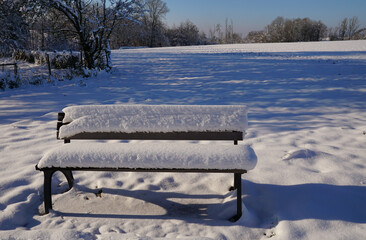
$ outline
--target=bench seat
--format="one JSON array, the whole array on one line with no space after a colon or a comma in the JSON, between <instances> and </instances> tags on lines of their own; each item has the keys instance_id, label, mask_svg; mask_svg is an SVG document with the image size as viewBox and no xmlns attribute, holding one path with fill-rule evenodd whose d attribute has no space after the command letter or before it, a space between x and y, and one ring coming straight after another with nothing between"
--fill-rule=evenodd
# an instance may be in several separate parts
<instances>
[{"instance_id":1,"label":"bench seat","mask_svg":"<svg viewBox=\"0 0 366 240\"><path fill-rule=\"evenodd\" d=\"M155 141L150 143L114 143L84 142L75 142L72 144L64 144L47 152L42 158L38 164L38 168L109 168L152 169L190 169L243 170L250 170L255 167L257 160L254 151L247 145L217 144L200 144L176 142L163 142Z\"/></svg>"}]
</instances>

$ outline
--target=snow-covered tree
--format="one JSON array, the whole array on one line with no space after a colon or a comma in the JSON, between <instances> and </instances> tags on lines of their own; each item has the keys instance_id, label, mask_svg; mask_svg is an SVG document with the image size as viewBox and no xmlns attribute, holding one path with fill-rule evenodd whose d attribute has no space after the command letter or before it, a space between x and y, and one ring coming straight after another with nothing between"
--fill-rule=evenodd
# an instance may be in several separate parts
<instances>
[{"instance_id":1,"label":"snow-covered tree","mask_svg":"<svg viewBox=\"0 0 366 240\"><path fill-rule=\"evenodd\" d=\"M133 19L136 14L140 14L141 8L137 0L29 0L30 6L39 7L48 10L56 10L64 16L64 19L68 21L70 27L61 30L73 35L74 35L77 39L83 55L85 68L92 69L98 68L103 69L110 67L109 54L110 54L109 45L109 39L116 25L123 19Z\"/></svg>"},{"instance_id":2,"label":"snow-covered tree","mask_svg":"<svg viewBox=\"0 0 366 240\"><path fill-rule=\"evenodd\" d=\"M20 10L22 2L18 0L0 0L0 21L1 25L0 30L0 54L10 53L11 49L20 48L25 47L27 41L28 33L28 28Z\"/></svg>"}]
</instances>

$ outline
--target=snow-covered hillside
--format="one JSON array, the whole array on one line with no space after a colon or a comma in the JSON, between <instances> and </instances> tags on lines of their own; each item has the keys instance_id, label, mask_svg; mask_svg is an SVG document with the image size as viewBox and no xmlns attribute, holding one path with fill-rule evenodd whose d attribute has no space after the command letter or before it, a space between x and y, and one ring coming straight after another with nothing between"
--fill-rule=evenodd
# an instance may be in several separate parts
<instances>
[{"instance_id":1,"label":"snow-covered hillside","mask_svg":"<svg viewBox=\"0 0 366 240\"><path fill-rule=\"evenodd\" d=\"M95 78L67 81L0 92L0 239L252 239L364 239L366 232L366 41L344 41L338 42L227 45L146 49L124 49L113 52L112 57L116 71L111 74L104 73ZM251 145L258 157L257 167L243 176L243 198L244 210L242 219L233 224L225 220L235 212L235 196L227 190L233 179L231 174L117 173L101 172L75 172L76 186L68 192L64 176L56 174L53 184L54 211L43 216L43 175L34 168L47 149L64 144L57 140L55 131L57 112L70 105L98 104L117 104L161 104L232 105L243 104L249 107L249 125L244 142Z\"/></svg>"}]
</instances>

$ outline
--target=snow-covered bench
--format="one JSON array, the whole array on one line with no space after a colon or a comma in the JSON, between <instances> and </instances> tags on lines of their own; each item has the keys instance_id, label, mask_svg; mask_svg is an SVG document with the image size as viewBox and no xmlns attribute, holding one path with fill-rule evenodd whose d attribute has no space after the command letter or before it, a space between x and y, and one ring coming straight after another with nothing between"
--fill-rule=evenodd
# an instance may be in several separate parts
<instances>
[{"instance_id":1,"label":"snow-covered bench","mask_svg":"<svg viewBox=\"0 0 366 240\"><path fill-rule=\"evenodd\" d=\"M67 143L47 152L37 164L36 169L44 172L44 204L46 214L52 209L51 190L51 183L53 172L60 171L66 176L70 189L73 185L73 178L72 171L123 171L166 172L234 173L234 185L231 190L237 190L237 214L230 220L235 221L242 216L241 183L241 175L254 168L257 162L256 153L247 145L237 143L243 139L244 131L247 127L247 110L245 106L225 106L151 105L88 105L84 106L75 106L64 108L58 117L57 132L57 138L62 139ZM73 139L134 140L221 140L210 144L191 143L187 141L146 141L136 143L84 141L69 143ZM233 141L235 144L227 144L224 140Z\"/></svg>"}]
</instances>

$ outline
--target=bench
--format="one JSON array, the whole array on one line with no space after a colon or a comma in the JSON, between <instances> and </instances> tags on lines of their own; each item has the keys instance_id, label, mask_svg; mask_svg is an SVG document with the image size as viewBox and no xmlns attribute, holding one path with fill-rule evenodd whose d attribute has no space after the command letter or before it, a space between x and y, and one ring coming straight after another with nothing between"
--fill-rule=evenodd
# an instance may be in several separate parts
<instances>
[{"instance_id":1,"label":"bench","mask_svg":"<svg viewBox=\"0 0 366 240\"><path fill-rule=\"evenodd\" d=\"M66 107L58 114L57 132L57 139L62 139L67 143L50 150L44 155L35 167L44 173L44 203L45 213L52 209L51 188L52 175L58 170L66 176L70 190L73 186L73 171L110 171L133 172L180 172L203 173L234 173L234 185L230 190L237 190L237 213L229 220L236 221L242 216L241 175L254 168L257 161L254 151L247 145L242 144L238 145L238 141L243 141L244 131L247 127L247 110L245 106L208 106L168 105L86 105ZM75 141L73 140L157 140L153 141L134 143L119 142ZM192 141L220 141L216 144L203 144L187 142ZM222 141L231 141L235 144L228 144ZM169 140L164 142L158 140Z\"/></svg>"}]
</instances>

